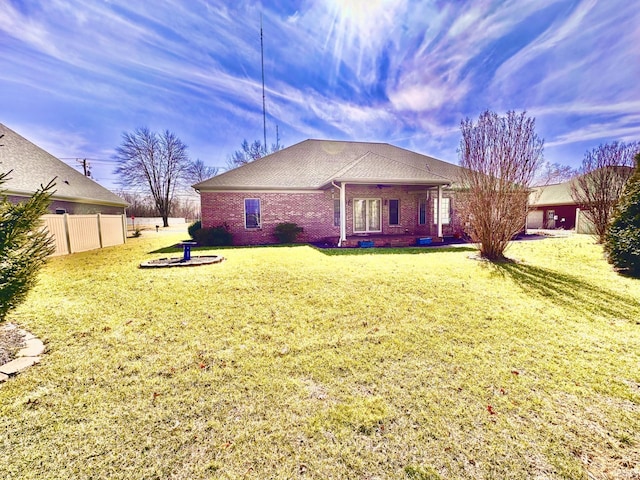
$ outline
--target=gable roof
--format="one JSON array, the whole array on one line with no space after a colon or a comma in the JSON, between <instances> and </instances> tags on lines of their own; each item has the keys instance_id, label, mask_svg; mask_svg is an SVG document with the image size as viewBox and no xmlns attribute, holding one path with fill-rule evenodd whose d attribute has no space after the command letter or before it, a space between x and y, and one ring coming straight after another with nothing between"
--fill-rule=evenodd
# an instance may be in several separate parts
<instances>
[{"instance_id":1,"label":"gable roof","mask_svg":"<svg viewBox=\"0 0 640 480\"><path fill-rule=\"evenodd\" d=\"M306 140L299 143L194 185L195 189L202 191L263 189L320 189L328 186L334 181L353 183L379 183L429 185L447 185L459 181L461 167L424 155L384 143L356 142L320 140Z\"/></svg>"},{"instance_id":2,"label":"gable roof","mask_svg":"<svg viewBox=\"0 0 640 480\"><path fill-rule=\"evenodd\" d=\"M53 199L82 203L123 207L129 205L125 201L110 191L74 169L4 125L0 123L0 135L4 135L0 140L0 172L11 172L2 187L9 195L30 196L42 185L46 185L55 178L55 183Z\"/></svg>"},{"instance_id":3,"label":"gable roof","mask_svg":"<svg viewBox=\"0 0 640 480\"><path fill-rule=\"evenodd\" d=\"M529 204L532 206L547 206L570 205L574 205L576 204L571 195L571 186L574 181L568 181L562 183L536 187L533 188L529 196Z\"/></svg>"}]
</instances>

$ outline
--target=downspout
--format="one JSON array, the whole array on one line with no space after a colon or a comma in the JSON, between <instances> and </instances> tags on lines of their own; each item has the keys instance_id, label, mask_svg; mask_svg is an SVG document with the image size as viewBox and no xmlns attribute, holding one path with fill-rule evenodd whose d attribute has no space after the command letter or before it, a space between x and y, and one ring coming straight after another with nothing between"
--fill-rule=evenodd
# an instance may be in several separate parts
<instances>
[{"instance_id":1,"label":"downspout","mask_svg":"<svg viewBox=\"0 0 640 480\"><path fill-rule=\"evenodd\" d=\"M437 235L439 239L442 239L442 232L443 234L442 225L442 219L441 221L442 213L441 211L442 207L442 186L438 184L437 191Z\"/></svg>"},{"instance_id":2,"label":"downspout","mask_svg":"<svg viewBox=\"0 0 640 480\"><path fill-rule=\"evenodd\" d=\"M331 183L334 187L338 189L340 193L340 236L338 244L338 248L342 246L342 242L346 240L346 185L341 184L339 187L332 179Z\"/></svg>"}]
</instances>

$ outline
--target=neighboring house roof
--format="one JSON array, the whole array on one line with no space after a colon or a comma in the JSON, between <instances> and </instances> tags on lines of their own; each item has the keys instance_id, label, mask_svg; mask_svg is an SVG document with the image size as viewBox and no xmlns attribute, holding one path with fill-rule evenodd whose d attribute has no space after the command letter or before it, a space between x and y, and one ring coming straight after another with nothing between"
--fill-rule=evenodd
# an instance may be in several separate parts
<instances>
[{"instance_id":1,"label":"neighboring house roof","mask_svg":"<svg viewBox=\"0 0 640 480\"><path fill-rule=\"evenodd\" d=\"M204 191L227 190L274 189L317 189L329 186L331 182L405 184L426 185L446 185L459 182L461 167L430 157L384 143L355 142L319 140L306 140L299 143L194 185L197 190Z\"/></svg>"},{"instance_id":2,"label":"neighboring house roof","mask_svg":"<svg viewBox=\"0 0 640 480\"><path fill-rule=\"evenodd\" d=\"M572 181L536 187L533 188L529 198L529 202L530 206L544 206L567 205L574 205L576 204L571 195L571 187Z\"/></svg>"},{"instance_id":3,"label":"neighboring house roof","mask_svg":"<svg viewBox=\"0 0 640 480\"><path fill-rule=\"evenodd\" d=\"M602 169L604 170L605 178L611 179L612 175L624 181L632 175L634 168L626 166L610 166L608 167L603 167L592 172L572 179L568 181L561 183L535 187L533 188L529 197L529 204L534 207L541 206L574 205L579 205L572 197L572 186L575 186L579 191L581 189L579 180L593 174L594 183L594 187L600 184L603 177Z\"/></svg>"},{"instance_id":4,"label":"neighboring house roof","mask_svg":"<svg viewBox=\"0 0 640 480\"><path fill-rule=\"evenodd\" d=\"M4 135L0 140L0 168L0 172L11 172L2 187L6 194L20 196L31 195L42 185L46 185L55 178L55 183L53 199L81 203L125 207L129 204L113 193L82 174L12 130L0 123L0 135Z\"/></svg>"}]
</instances>

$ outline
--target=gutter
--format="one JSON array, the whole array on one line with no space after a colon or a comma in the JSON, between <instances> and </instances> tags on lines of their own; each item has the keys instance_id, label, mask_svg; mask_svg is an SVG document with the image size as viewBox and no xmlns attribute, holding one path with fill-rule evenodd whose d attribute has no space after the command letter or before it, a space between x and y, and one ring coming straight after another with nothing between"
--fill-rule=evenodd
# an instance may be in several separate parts
<instances>
[{"instance_id":1,"label":"gutter","mask_svg":"<svg viewBox=\"0 0 640 480\"><path fill-rule=\"evenodd\" d=\"M340 232L338 244L338 248L342 246L343 234L346 239L346 208L345 193L342 186L337 185L333 179L330 184L339 190L340 194Z\"/></svg>"}]
</instances>

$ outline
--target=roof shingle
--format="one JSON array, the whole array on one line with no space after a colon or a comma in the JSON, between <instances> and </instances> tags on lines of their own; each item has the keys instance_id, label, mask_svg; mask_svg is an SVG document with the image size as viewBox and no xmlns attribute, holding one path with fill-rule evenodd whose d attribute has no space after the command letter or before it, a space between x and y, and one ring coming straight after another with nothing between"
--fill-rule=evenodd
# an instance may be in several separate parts
<instances>
[{"instance_id":1,"label":"roof shingle","mask_svg":"<svg viewBox=\"0 0 640 480\"><path fill-rule=\"evenodd\" d=\"M56 177L55 193L51 198L78 202L123 207L128 205L125 201L107 189L90 179L4 125L0 123L0 135L3 135L0 150L0 172L12 171L1 188L10 194L23 195L30 195L43 185L47 184Z\"/></svg>"},{"instance_id":2,"label":"roof shingle","mask_svg":"<svg viewBox=\"0 0 640 480\"><path fill-rule=\"evenodd\" d=\"M210 191L230 189L317 189L325 187L333 181L345 181L357 183L391 183L446 184L459 182L461 167L430 157L384 143L357 142L318 140L306 140L299 143L194 185L197 190Z\"/></svg>"}]
</instances>

